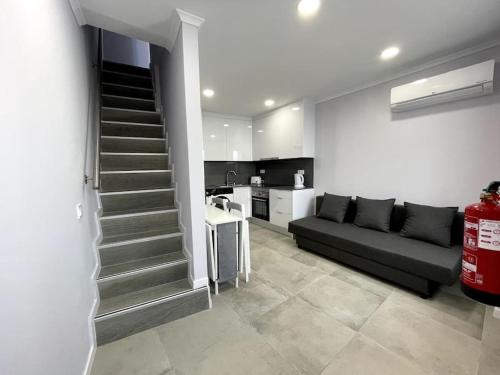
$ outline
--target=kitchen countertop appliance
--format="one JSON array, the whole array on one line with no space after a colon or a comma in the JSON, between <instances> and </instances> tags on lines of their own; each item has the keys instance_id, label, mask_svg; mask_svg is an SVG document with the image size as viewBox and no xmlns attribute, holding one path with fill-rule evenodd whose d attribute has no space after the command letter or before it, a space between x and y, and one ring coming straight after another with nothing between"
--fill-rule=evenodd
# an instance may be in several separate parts
<instances>
[{"instance_id":1,"label":"kitchen countertop appliance","mask_svg":"<svg viewBox=\"0 0 500 375\"><path fill-rule=\"evenodd\" d=\"M263 184L263 180L262 177L258 176L251 176L250 181L251 185L254 185L259 186Z\"/></svg>"},{"instance_id":2,"label":"kitchen countertop appliance","mask_svg":"<svg viewBox=\"0 0 500 375\"><path fill-rule=\"evenodd\" d=\"M296 189L300 189L304 188L304 176L301 174L298 173L294 174L294 188Z\"/></svg>"}]
</instances>

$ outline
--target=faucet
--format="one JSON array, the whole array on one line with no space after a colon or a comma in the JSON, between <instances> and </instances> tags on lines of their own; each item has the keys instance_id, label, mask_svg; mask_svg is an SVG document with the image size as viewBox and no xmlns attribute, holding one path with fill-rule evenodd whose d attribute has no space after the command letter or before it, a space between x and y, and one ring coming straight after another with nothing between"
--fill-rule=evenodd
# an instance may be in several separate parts
<instances>
[{"instance_id":1,"label":"faucet","mask_svg":"<svg viewBox=\"0 0 500 375\"><path fill-rule=\"evenodd\" d=\"M238 174L233 170L229 170L228 172L227 170L226 177L226 186L230 186L229 181L229 175L232 174L235 176ZM232 184L233 186L235 185L235 181L234 180Z\"/></svg>"}]
</instances>

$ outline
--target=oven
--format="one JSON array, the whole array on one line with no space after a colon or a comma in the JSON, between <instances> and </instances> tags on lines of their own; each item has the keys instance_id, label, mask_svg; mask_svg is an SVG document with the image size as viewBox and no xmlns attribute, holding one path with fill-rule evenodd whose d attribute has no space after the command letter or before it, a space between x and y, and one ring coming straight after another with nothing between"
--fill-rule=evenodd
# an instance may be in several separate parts
<instances>
[{"instance_id":1,"label":"oven","mask_svg":"<svg viewBox=\"0 0 500 375\"><path fill-rule=\"evenodd\" d=\"M258 187L252 187L252 216L259 219L269 221L269 189Z\"/></svg>"}]
</instances>

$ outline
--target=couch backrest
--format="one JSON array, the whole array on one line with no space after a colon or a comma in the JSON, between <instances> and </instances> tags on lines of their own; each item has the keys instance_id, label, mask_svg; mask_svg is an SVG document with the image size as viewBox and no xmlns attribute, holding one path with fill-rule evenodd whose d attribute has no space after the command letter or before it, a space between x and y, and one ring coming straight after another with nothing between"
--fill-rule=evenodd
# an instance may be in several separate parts
<instances>
[{"instance_id":1,"label":"couch backrest","mask_svg":"<svg viewBox=\"0 0 500 375\"><path fill-rule=\"evenodd\" d=\"M455 217L452 227L451 236L451 241L452 245L461 245L463 242L464 218L464 212L458 212ZM404 206L396 204L394 207L391 215L390 230L396 232L400 232L404 224L406 217L406 210ZM352 199L349 204L344 221L345 222L352 223L356 215L356 200ZM323 196L316 196L316 214L318 213L323 200Z\"/></svg>"}]
</instances>

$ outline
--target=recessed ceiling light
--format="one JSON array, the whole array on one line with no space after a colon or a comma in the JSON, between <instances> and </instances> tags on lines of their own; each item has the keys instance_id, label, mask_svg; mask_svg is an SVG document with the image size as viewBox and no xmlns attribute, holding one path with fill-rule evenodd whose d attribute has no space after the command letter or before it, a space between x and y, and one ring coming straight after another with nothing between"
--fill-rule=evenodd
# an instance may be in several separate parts
<instances>
[{"instance_id":1,"label":"recessed ceiling light","mask_svg":"<svg viewBox=\"0 0 500 375\"><path fill-rule=\"evenodd\" d=\"M248 128L252 128L252 125L249 125Z\"/></svg>"},{"instance_id":2,"label":"recessed ceiling light","mask_svg":"<svg viewBox=\"0 0 500 375\"><path fill-rule=\"evenodd\" d=\"M297 107L292 107L292 111L299 111L300 109L300 107L295 106Z\"/></svg>"},{"instance_id":3,"label":"recessed ceiling light","mask_svg":"<svg viewBox=\"0 0 500 375\"><path fill-rule=\"evenodd\" d=\"M264 102L265 106L270 107L274 105L275 103L275 101L271 99L269 99Z\"/></svg>"},{"instance_id":4,"label":"recessed ceiling light","mask_svg":"<svg viewBox=\"0 0 500 375\"><path fill-rule=\"evenodd\" d=\"M226 127L229 127L229 124L226 123L222 126Z\"/></svg>"},{"instance_id":5,"label":"recessed ceiling light","mask_svg":"<svg viewBox=\"0 0 500 375\"><path fill-rule=\"evenodd\" d=\"M300 15L304 17L310 17L317 13L320 7L320 0L301 0L298 5L297 8Z\"/></svg>"},{"instance_id":6,"label":"recessed ceiling light","mask_svg":"<svg viewBox=\"0 0 500 375\"><path fill-rule=\"evenodd\" d=\"M210 98L214 96L215 94L214 90L208 88L204 90L203 91L203 95L206 97Z\"/></svg>"},{"instance_id":7,"label":"recessed ceiling light","mask_svg":"<svg viewBox=\"0 0 500 375\"><path fill-rule=\"evenodd\" d=\"M265 131L261 130L257 130L258 133L263 133Z\"/></svg>"},{"instance_id":8,"label":"recessed ceiling light","mask_svg":"<svg viewBox=\"0 0 500 375\"><path fill-rule=\"evenodd\" d=\"M213 133L212 135L211 133L210 138L215 138L216 137Z\"/></svg>"},{"instance_id":9,"label":"recessed ceiling light","mask_svg":"<svg viewBox=\"0 0 500 375\"><path fill-rule=\"evenodd\" d=\"M381 52L380 57L383 60L387 60L391 59L395 57L400 53L400 49L397 47L393 46L385 49Z\"/></svg>"},{"instance_id":10,"label":"recessed ceiling light","mask_svg":"<svg viewBox=\"0 0 500 375\"><path fill-rule=\"evenodd\" d=\"M416 85L422 84L426 82L427 82L428 79L426 78L422 78L424 79L420 79L413 82L412 83Z\"/></svg>"}]
</instances>

